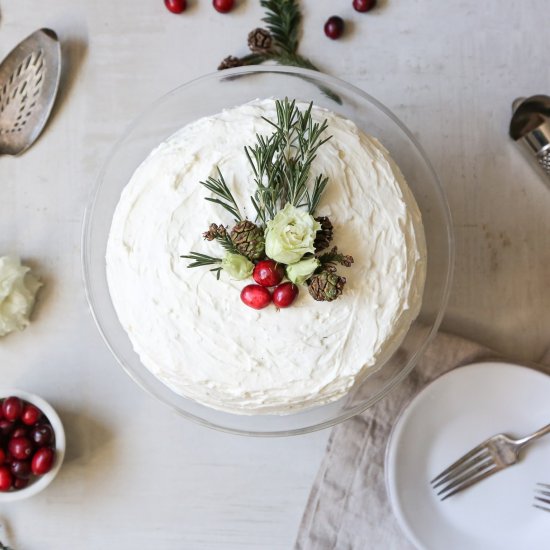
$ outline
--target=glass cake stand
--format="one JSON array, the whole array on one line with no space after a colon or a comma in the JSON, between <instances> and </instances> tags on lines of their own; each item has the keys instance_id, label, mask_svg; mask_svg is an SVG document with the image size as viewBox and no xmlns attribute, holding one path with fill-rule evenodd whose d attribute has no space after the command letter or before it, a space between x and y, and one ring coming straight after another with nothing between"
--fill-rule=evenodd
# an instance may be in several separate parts
<instances>
[{"instance_id":1,"label":"glass cake stand","mask_svg":"<svg viewBox=\"0 0 550 550\"><path fill-rule=\"evenodd\" d=\"M454 256L454 243L449 211L444 192L437 177L421 147L408 129L381 103L361 90L343 81L317 72L288 67L263 66L232 69L205 76L177 88L154 103L133 122L113 149L100 174L95 193L85 213L82 254L86 292L93 316L106 343L118 361L135 382L186 418L215 429L249 436L282 436L302 434L329 427L359 414L379 401L408 375L439 327L448 300ZM428 262L427 276L421 312L412 325L399 349L369 370L364 379L358 382L347 396L334 403L283 416L265 415L244 416L216 411L177 394L162 383L142 365L119 321L110 298L106 277L105 253L112 217L122 190L138 166L153 148L183 126L201 117L215 114L226 108L240 105L255 99L269 97L289 98L310 101L353 120L363 131L378 138L388 150L403 172L421 210L427 240Z\"/></svg>"}]
</instances>

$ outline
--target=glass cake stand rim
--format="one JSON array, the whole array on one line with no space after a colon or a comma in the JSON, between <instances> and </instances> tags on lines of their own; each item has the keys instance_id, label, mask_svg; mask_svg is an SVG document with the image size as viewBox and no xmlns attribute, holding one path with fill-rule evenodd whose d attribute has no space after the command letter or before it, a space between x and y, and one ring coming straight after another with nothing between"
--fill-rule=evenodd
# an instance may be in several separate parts
<instances>
[{"instance_id":1,"label":"glass cake stand rim","mask_svg":"<svg viewBox=\"0 0 550 550\"><path fill-rule=\"evenodd\" d=\"M118 363L136 384L181 416L198 424L221 432L237 435L256 437L284 437L307 434L332 427L362 413L386 396L409 375L416 365L418 360L437 333L445 313L451 291L455 258L455 243L451 213L445 191L429 159L419 141L398 117L381 102L360 88L341 79L316 71L288 66L262 65L235 68L203 75L178 86L151 103L129 124L108 155L98 176L96 185L84 213L82 228L82 243L81 252L82 272L86 298L94 321L104 342ZM421 345L417 348L397 375L395 375L382 391L361 403L325 421L298 428L268 431L239 429L221 425L179 408L172 405L139 378L133 370L119 356L111 342L96 309L96 302L91 283L91 264L89 254L89 245L91 229L96 202L101 190L101 185L108 167L127 135L136 127L146 115L173 95L179 93L186 88L211 80L230 79L242 76L255 74L268 73L291 74L324 85L328 88L335 85L355 94L373 105L394 122L413 144L432 176L442 209L441 213L445 222L446 241L448 255L442 294L437 314L430 330ZM219 412L233 416L243 416L235 414Z\"/></svg>"}]
</instances>

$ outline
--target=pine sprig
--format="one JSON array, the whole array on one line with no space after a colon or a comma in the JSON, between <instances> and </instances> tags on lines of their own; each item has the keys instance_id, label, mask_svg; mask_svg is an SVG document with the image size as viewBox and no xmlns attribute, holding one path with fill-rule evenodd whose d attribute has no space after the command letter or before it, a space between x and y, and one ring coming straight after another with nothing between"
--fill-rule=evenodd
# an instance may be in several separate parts
<instances>
[{"instance_id":1,"label":"pine sprig","mask_svg":"<svg viewBox=\"0 0 550 550\"><path fill-rule=\"evenodd\" d=\"M228 252L235 254L240 254L240 253L233 242L229 234L225 234L225 236L217 236L215 240Z\"/></svg>"},{"instance_id":2,"label":"pine sprig","mask_svg":"<svg viewBox=\"0 0 550 550\"><path fill-rule=\"evenodd\" d=\"M273 38L277 47L288 54L296 54L299 42L299 31L302 17L296 0L261 0L260 4L266 11L266 16L262 19L265 23Z\"/></svg>"},{"instance_id":3,"label":"pine sprig","mask_svg":"<svg viewBox=\"0 0 550 550\"><path fill-rule=\"evenodd\" d=\"M220 205L232 214L237 222L244 219L232 194L224 179L224 178L218 166L218 179L211 176L205 181L199 182L206 188L219 197L220 198L205 197L206 200Z\"/></svg>"},{"instance_id":4,"label":"pine sprig","mask_svg":"<svg viewBox=\"0 0 550 550\"><path fill-rule=\"evenodd\" d=\"M320 261L321 265L320 269L330 267L334 268L338 264L346 267L350 267L354 262L354 260L352 256L339 253L337 247L333 247L330 251L318 256L318 260Z\"/></svg>"},{"instance_id":5,"label":"pine sprig","mask_svg":"<svg viewBox=\"0 0 550 550\"><path fill-rule=\"evenodd\" d=\"M321 70L310 60L302 56L298 52L302 19L298 0L260 0L260 4L267 11L263 20L272 38L272 45L269 49L256 50L251 47L253 53L240 57L229 56L218 66L220 70L238 66L258 65L268 61L274 61L278 64L303 68L316 71ZM327 87L319 86L322 93L337 103L342 104L341 98Z\"/></svg>"}]
</instances>

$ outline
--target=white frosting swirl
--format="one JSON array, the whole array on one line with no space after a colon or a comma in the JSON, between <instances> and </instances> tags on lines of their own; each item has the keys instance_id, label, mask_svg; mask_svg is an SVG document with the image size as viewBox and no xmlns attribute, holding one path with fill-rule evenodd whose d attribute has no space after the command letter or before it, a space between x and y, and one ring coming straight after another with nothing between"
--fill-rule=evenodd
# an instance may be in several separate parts
<instances>
[{"instance_id":1,"label":"white frosting swirl","mask_svg":"<svg viewBox=\"0 0 550 550\"><path fill-rule=\"evenodd\" d=\"M174 391L213 408L239 414L283 414L333 401L345 395L359 376L398 346L420 307L425 277L426 253L420 211L400 171L379 142L361 132L354 123L326 110L313 108L314 120L328 119L328 134L334 137L322 146L312 168L312 177L322 172L331 178L317 214L329 216L335 227L335 242L341 251L355 256L353 267L339 269L348 280L343 296L331 303L313 301L304 286L294 306L278 312L273 306L257 312L240 303L239 292L250 281L233 281L223 272L220 282L205 268L187 269L188 261L179 257L192 250L221 256L219 244L205 242L200 235L213 222L232 225L232 218L224 209L203 199L207 191L198 182L216 174L217 165L249 218L255 217L249 198L253 190L253 177L242 148L255 142L255 133L270 134L273 128L260 117L275 118L274 100L263 100L240 106L190 124L159 145L139 167L124 190L114 216L107 249L107 275L112 299L120 320L143 364Z\"/></svg>"}]
</instances>

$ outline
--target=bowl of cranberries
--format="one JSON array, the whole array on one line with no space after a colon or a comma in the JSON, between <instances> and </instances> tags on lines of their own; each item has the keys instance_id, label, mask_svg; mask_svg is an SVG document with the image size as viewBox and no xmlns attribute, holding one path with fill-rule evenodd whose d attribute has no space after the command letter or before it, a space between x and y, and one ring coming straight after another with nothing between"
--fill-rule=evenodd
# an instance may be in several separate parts
<instances>
[{"instance_id":1,"label":"bowl of cranberries","mask_svg":"<svg viewBox=\"0 0 550 550\"><path fill-rule=\"evenodd\" d=\"M59 417L55 411L46 401L35 395L23 391L10 389L0 392L0 451L0 503L23 499L36 494L48 486L57 474L63 461L65 450L65 436L63 426Z\"/></svg>"}]
</instances>

